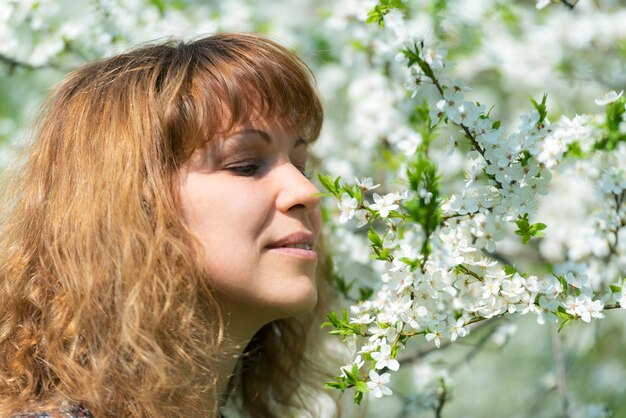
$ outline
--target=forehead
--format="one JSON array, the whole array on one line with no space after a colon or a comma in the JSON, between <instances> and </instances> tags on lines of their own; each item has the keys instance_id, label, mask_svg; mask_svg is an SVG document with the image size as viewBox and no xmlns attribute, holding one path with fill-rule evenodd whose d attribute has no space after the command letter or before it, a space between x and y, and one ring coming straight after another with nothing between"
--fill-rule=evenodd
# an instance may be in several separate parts
<instances>
[{"instance_id":1,"label":"forehead","mask_svg":"<svg viewBox=\"0 0 626 418\"><path fill-rule=\"evenodd\" d=\"M178 161L182 164L198 150L212 148L211 143L231 136L238 132L248 129L257 129L267 132L270 136L286 136L293 139L295 144L307 144L315 140L318 136L322 121L322 111L314 105L299 107L289 101L288 97L264 97L263 91L250 87L238 85L236 90L241 94L234 94L234 90L227 93L219 89L215 90L203 89L197 97L200 104L195 112L190 115L191 121L197 128L198 135L190 140L185 136L180 136L183 142L188 143L186 154Z\"/></svg>"},{"instance_id":2,"label":"forehead","mask_svg":"<svg viewBox=\"0 0 626 418\"><path fill-rule=\"evenodd\" d=\"M307 143L314 140L318 137L322 122L323 114L316 95L315 97L300 101L293 98L298 94L292 90L293 86L288 86L279 93L266 91L256 86L252 86L247 82L235 83L237 88L213 91L212 97L206 97L209 101L213 101L217 106L217 123L208 123L218 128L214 133L214 137L224 136L241 128L252 126L257 127L261 126L267 129L273 128L291 132L295 135L304 139ZM211 140L211 134L206 139Z\"/></svg>"},{"instance_id":3,"label":"forehead","mask_svg":"<svg viewBox=\"0 0 626 418\"><path fill-rule=\"evenodd\" d=\"M274 124L261 121L261 123L255 123L251 122L238 125L228 132L215 138L213 141L208 141L206 149L224 149L233 146L239 148L249 146L256 148L260 146L270 146L276 148L284 148L295 151L303 150L306 152L308 148L308 144L293 128L288 125Z\"/></svg>"},{"instance_id":4,"label":"forehead","mask_svg":"<svg viewBox=\"0 0 626 418\"><path fill-rule=\"evenodd\" d=\"M240 86L241 94L236 97L219 97L220 119L221 119L220 128L221 133L225 133L246 125L262 126L266 127L277 126L288 128L291 130L297 130L302 129L296 121L295 111L279 101L270 97L266 97L263 93L253 88L247 88Z\"/></svg>"},{"instance_id":5,"label":"forehead","mask_svg":"<svg viewBox=\"0 0 626 418\"><path fill-rule=\"evenodd\" d=\"M258 109L254 109L247 115L241 115L235 118L227 108L221 129L217 132L214 138L208 138L207 142L222 139L241 134L255 134L271 141L275 137L286 137L293 138L297 141L308 143L309 141L305 140L301 127L299 126L291 119L282 115L264 115Z\"/></svg>"}]
</instances>

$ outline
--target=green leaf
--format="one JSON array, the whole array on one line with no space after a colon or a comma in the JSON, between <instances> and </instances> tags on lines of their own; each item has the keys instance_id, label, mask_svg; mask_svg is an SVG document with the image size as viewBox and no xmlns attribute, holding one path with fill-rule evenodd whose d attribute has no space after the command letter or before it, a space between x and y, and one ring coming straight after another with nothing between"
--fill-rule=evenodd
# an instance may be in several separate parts
<instances>
[{"instance_id":1,"label":"green leaf","mask_svg":"<svg viewBox=\"0 0 626 418\"><path fill-rule=\"evenodd\" d=\"M340 188L340 176L338 176L334 181L333 186L334 184L334 188L337 192Z\"/></svg>"},{"instance_id":2,"label":"green leaf","mask_svg":"<svg viewBox=\"0 0 626 418\"><path fill-rule=\"evenodd\" d=\"M346 390L346 386L344 382L326 382L324 386L325 389L338 389L342 391Z\"/></svg>"},{"instance_id":3,"label":"green leaf","mask_svg":"<svg viewBox=\"0 0 626 418\"><path fill-rule=\"evenodd\" d=\"M565 308L563 306L559 305L556 312L555 313L558 317L563 319L566 320L570 320L575 319L575 317L567 312Z\"/></svg>"},{"instance_id":4,"label":"green leaf","mask_svg":"<svg viewBox=\"0 0 626 418\"><path fill-rule=\"evenodd\" d=\"M624 119L626 99L623 96L614 102L609 104L606 109L606 126L610 132L618 132L620 126Z\"/></svg>"},{"instance_id":5,"label":"green leaf","mask_svg":"<svg viewBox=\"0 0 626 418\"><path fill-rule=\"evenodd\" d=\"M374 293L374 289L370 287L362 287L360 288L359 289L359 293L360 295L359 300L366 300L370 298L373 294Z\"/></svg>"},{"instance_id":6,"label":"green leaf","mask_svg":"<svg viewBox=\"0 0 626 418\"><path fill-rule=\"evenodd\" d=\"M355 282L354 280L347 282L343 276L336 274L334 274L334 281L337 288L343 295L347 297L351 289Z\"/></svg>"},{"instance_id":7,"label":"green leaf","mask_svg":"<svg viewBox=\"0 0 626 418\"><path fill-rule=\"evenodd\" d=\"M528 162L532 156L528 150L524 150L521 155L522 155L522 158L518 161L521 163L522 167L526 167L528 164Z\"/></svg>"},{"instance_id":8,"label":"green leaf","mask_svg":"<svg viewBox=\"0 0 626 418\"><path fill-rule=\"evenodd\" d=\"M348 194L351 198L354 198L354 192L353 188L348 186L345 186L340 188L340 192L344 192Z\"/></svg>"},{"instance_id":9,"label":"green leaf","mask_svg":"<svg viewBox=\"0 0 626 418\"><path fill-rule=\"evenodd\" d=\"M366 21L367 24L376 23L378 24L380 28L384 28L384 16L389 10L388 6L382 5L376 5L368 14ZM385 2L380 2L383 3Z\"/></svg>"},{"instance_id":10,"label":"green leaf","mask_svg":"<svg viewBox=\"0 0 626 418\"><path fill-rule=\"evenodd\" d=\"M355 381L359 380L358 379L359 373L359 367L355 362L352 366L351 373Z\"/></svg>"},{"instance_id":11,"label":"green leaf","mask_svg":"<svg viewBox=\"0 0 626 418\"><path fill-rule=\"evenodd\" d=\"M367 385L366 382L362 381L357 381L355 385L355 388L358 392L363 393L367 393L369 390Z\"/></svg>"},{"instance_id":12,"label":"green leaf","mask_svg":"<svg viewBox=\"0 0 626 418\"><path fill-rule=\"evenodd\" d=\"M327 327L328 326L335 327L339 324L340 320L337 316L336 312L333 311L327 315L327 317L328 321L324 322L321 324L321 328Z\"/></svg>"},{"instance_id":13,"label":"green leaf","mask_svg":"<svg viewBox=\"0 0 626 418\"><path fill-rule=\"evenodd\" d=\"M352 385L353 385L357 382L359 377L358 374L358 366L355 372L355 370L356 364L354 364L352 368L352 369L343 368L343 372L345 373L346 377L344 380L348 383Z\"/></svg>"},{"instance_id":14,"label":"green leaf","mask_svg":"<svg viewBox=\"0 0 626 418\"><path fill-rule=\"evenodd\" d=\"M367 18L366 23L377 23L382 29L384 26L384 15L388 13L395 8L403 8L404 6L402 0L379 0L379 4L374 7L368 14Z\"/></svg>"},{"instance_id":15,"label":"green leaf","mask_svg":"<svg viewBox=\"0 0 626 418\"><path fill-rule=\"evenodd\" d=\"M506 264L503 267L505 274L510 275L517 273L517 271L513 266Z\"/></svg>"},{"instance_id":16,"label":"green leaf","mask_svg":"<svg viewBox=\"0 0 626 418\"><path fill-rule=\"evenodd\" d=\"M544 235L544 233L540 231L544 230L548 227L544 224L542 223L536 223L531 225L529 229L529 233L531 236L540 237Z\"/></svg>"},{"instance_id":17,"label":"green leaf","mask_svg":"<svg viewBox=\"0 0 626 418\"><path fill-rule=\"evenodd\" d=\"M565 326L566 325L572 320L570 319L565 319L561 324L559 327L557 332L560 332Z\"/></svg>"},{"instance_id":18,"label":"green leaf","mask_svg":"<svg viewBox=\"0 0 626 418\"><path fill-rule=\"evenodd\" d=\"M389 257L390 250L389 248L385 248L380 252L379 256L381 260L387 260Z\"/></svg>"},{"instance_id":19,"label":"green leaf","mask_svg":"<svg viewBox=\"0 0 626 418\"><path fill-rule=\"evenodd\" d=\"M368 232L368 238L374 248L382 248L383 243L381 238L380 237L376 232L373 227L370 226L370 228Z\"/></svg>"},{"instance_id":20,"label":"green leaf","mask_svg":"<svg viewBox=\"0 0 626 418\"><path fill-rule=\"evenodd\" d=\"M400 52L407 58L408 61L407 66L410 67L414 65L417 61L417 58L415 53L409 49L405 49Z\"/></svg>"},{"instance_id":21,"label":"green leaf","mask_svg":"<svg viewBox=\"0 0 626 418\"><path fill-rule=\"evenodd\" d=\"M354 403L358 405L360 404L363 398L363 392L356 391L355 394L354 399Z\"/></svg>"},{"instance_id":22,"label":"green leaf","mask_svg":"<svg viewBox=\"0 0 626 418\"><path fill-rule=\"evenodd\" d=\"M516 225L518 226L518 230L515 231L516 234L522 237L522 241L525 245L528 243L531 237L540 237L544 235L543 231L548 227L545 224L541 223L530 224L528 220L528 215L526 212L524 215L519 217L516 221Z\"/></svg>"},{"instance_id":23,"label":"green leaf","mask_svg":"<svg viewBox=\"0 0 626 418\"><path fill-rule=\"evenodd\" d=\"M568 288L568 285L567 280L566 280L564 275L558 276L553 274L554 277L558 279L561 284L564 290ZM561 308L564 313L566 309L561 306L558 307Z\"/></svg>"},{"instance_id":24,"label":"green leaf","mask_svg":"<svg viewBox=\"0 0 626 418\"><path fill-rule=\"evenodd\" d=\"M547 98L547 94L544 94L541 103L537 103L531 96L530 99L534 107L537 111L539 114L539 119L538 124L542 124L544 121L547 115L547 108L546 104Z\"/></svg>"},{"instance_id":25,"label":"green leaf","mask_svg":"<svg viewBox=\"0 0 626 418\"><path fill-rule=\"evenodd\" d=\"M614 102L607 105L606 110L606 121L604 125L605 133L601 140L597 141L594 145L594 150L608 150L610 151L616 149L619 142L626 141L626 135L619 129L624 119L626 98L623 96Z\"/></svg>"},{"instance_id":26,"label":"green leaf","mask_svg":"<svg viewBox=\"0 0 626 418\"><path fill-rule=\"evenodd\" d=\"M570 143L567 146L567 150L565 154L566 159L567 158L584 158L586 155L583 151L579 142L575 141Z\"/></svg>"},{"instance_id":27,"label":"green leaf","mask_svg":"<svg viewBox=\"0 0 626 418\"><path fill-rule=\"evenodd\" d=\"M327 321L322 324L321 327L322 328L329 326L335 328L329 332L330 334L339 336L344 337L357 334L359 335L363 335L363 326L356 324L350 324L349 321L348 314L346 308L342 312L341 320L338 316L337 313L333 311L327 315Z\"/></svg>"},{"instance_id":28,"label":"green leaf","mask_svg":"<svg viewBox=\"0 0 626 418\"><path fill-rule=\"evenodd\" d=\"M339 189L340 189L339 184L340 177L338 177L333 181L331 177L320 173L318 174L318 178L322 186L335 197L340 198Z\"/></svg>"},{"instance_id":29,"label":"green leaf","mask_svg":"<svg viewBox=\"0 0 626 418\"><path fill-rule=\"evenodd\" d=\"M162 17L166 9L166 6L164 1L162 0L150 0L150 4L151 2L158 10Z\"/></svg>"},{"instance_id":30,"label":"green leaf","mask_svg":"<svg viewBox=\"0 0 626 418\"><path fill-rule=\"evenodd\" d=\"M615 285L611 285L609 286L612 293L621 293L622 291L622 287L620 286Z\"/></svg>"},{"instance_id":31,"label":"green leaf","mask_svg":"<svg viewBox=\"0 0 626 418\"><path fill-rule=\"evenodd\" d=\"M528 229L529 222L528 221L528 214L526 213L522 216L517 218L519 219L515 221L517 225L520 229Z\"/></svg>"},{"instance_id":32,"label":"green leaf","mask_svg":"<svg viewBox=\"0 0 626 418\"><path fill-rule=\"evenodd\" d=\"M421 260L419 259L412 259L405 257L400 260L403 262L408 266L410 271L415 271L420 265Z\"/></svg>"},{"instance_id":33,"label":"green leaf","mask_svg":"<svg viewBox=\"0 0 626 418\"><path fill-rule=\"evenodd\" d=\"M392 345L392 349L390 355L390 357L394 359L397 357L398 351L400 349L400 345L398 344L394 344L396 345ZM409 338L407 337L403 337L401 334L400 337L399 341L402 342L406 341L406 338Z\"/></svg>"}]
</instances>

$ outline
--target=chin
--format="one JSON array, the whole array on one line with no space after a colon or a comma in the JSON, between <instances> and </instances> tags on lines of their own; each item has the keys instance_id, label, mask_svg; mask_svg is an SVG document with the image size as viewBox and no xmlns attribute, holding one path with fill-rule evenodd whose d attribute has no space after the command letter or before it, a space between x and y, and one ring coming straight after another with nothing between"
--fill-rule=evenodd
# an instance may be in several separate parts
<instances>
[{"instance_id":1,"label":"chin","mask_svg":"<svg viewBox=\"0 0 626 418\"><path fill-rule=\"evenodd\" d=\"M278 300L273 304L273 308L277 308L276 313L277 317L274 319L282 319L306 314L312 311L317 306L318 295L316 287L308 280L308 285L298 289L294 289L294 292L289 297Z\"/></svg>"}]
</instances>

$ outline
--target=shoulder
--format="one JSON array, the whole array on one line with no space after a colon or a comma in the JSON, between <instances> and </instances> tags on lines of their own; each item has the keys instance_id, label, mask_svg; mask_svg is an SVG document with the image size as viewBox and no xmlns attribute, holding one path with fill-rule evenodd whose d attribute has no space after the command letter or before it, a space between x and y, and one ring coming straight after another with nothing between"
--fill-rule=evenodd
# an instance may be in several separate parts
<instances>
[{"instance_id":1,"label":"shoulder","mask_svg":"<svg viewBox=\"0 0 626 418\"><path fill-rule=\"evenodd\" d=\"M27 412L21 413L17 415L14 415L10 418L93 418L93 416L89 410L85 407L81 405L74 405L72 406L63 406L58 410L54 411L34 412Z\"/></svg>"}]
</instances>

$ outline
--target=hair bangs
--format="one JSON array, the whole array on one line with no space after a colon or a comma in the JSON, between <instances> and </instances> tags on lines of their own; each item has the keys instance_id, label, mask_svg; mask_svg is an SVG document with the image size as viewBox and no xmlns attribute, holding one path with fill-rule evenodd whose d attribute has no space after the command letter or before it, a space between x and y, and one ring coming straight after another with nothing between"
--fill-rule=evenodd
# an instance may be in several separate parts
<instances>
[{"instance_id":1,"label":"hair bangs","mask_svg":"<svg viewBox=\"0 0 626 418\"><path fill-rule=\"evenodd\" d=\"M238 125L258 118L279 121L294 129L301 138L308 142L315 140L319 135L323 119L323 110L314 83L313 75L310 69L285 48L274 42L254 36L240 34L235 39L231 36L226 39L220 35L198 40L188 44L198 58L193 69L194 77L192 89L198 97L202 110L194 115L203 119L197 122L202 129L204 140L210 140L217 134L228 132Z\"/></svg>"}]
</instances>

